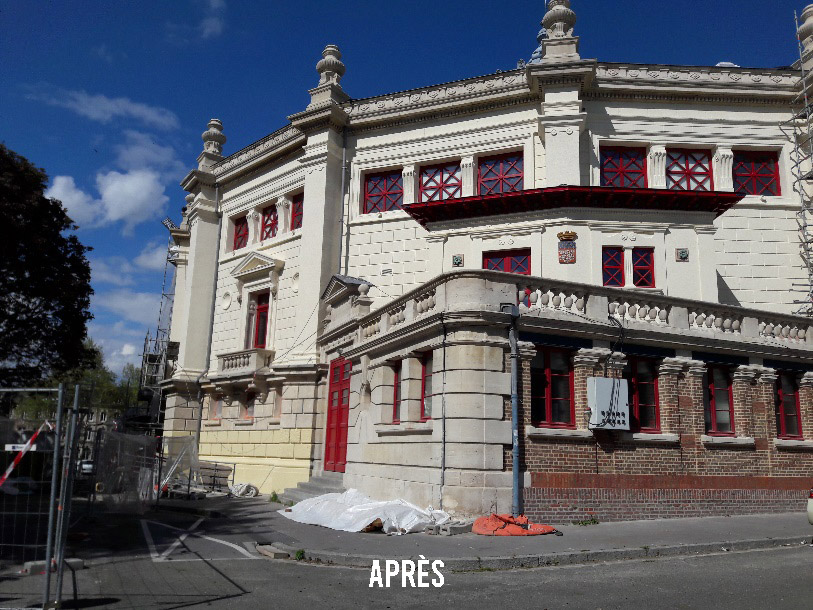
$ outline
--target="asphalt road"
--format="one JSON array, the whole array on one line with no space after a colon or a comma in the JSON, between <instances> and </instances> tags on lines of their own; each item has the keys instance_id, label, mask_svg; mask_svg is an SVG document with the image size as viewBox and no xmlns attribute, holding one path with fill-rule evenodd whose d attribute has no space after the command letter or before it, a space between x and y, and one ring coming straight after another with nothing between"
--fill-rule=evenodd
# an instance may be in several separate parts
<instances>
[{"instance_id":1,"label":"asphalt road","mask_svg":"<svg viewBox=\"0 0 813 610\"><path fill-rule=\"evenodd\" d=\"M334 608L477 607L590 608L772 608L809 608L813 599L813 547L807 546L706 556L497 572L453 573L444 570L445 585L441 588L401 588L398 581L389 588L369 588L370 570L321 566L257 558L233 539L234 547L190 533L181 544L173 546L179 535L161 535L162 525L154 525L154 550L130 556L120 553L108 560L95 560L89 568L78 573L81 608L178 608L209 607L236 610L243 608ZM0 576L0 607L21 607L37 605L42 576L16 577Z\"/></svg>"}]
</instances>

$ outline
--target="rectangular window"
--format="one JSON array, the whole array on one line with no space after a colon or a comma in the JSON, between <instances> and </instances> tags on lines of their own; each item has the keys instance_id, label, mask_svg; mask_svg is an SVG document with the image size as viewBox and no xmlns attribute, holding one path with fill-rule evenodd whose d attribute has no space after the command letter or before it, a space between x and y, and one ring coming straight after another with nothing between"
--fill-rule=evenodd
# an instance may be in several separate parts
<instances>
[{"instance_id":1,"label":"rectangular window","mask_svg":"<svg viewBox=\"0 0 813 610\"><path fill-rule=\"evenodd\" d=\"M734 151L733 178L735 192L752 195L780 196L781 192L779 174L779 159L778 152L764 151Z\"/></svg>"},{"instance_id":2,"label":"rectangular window","mask_svg":"<svg viewBox=\"0 0 813 610\"><path fill-rule=\"evenodd\" d=\"M242 419L246 419L249 420L254 419L256 396L253 394L247 394L245 403L243 407L242 414Z\"/></svg>"},{"instance_id":3,"label":"rectangular window","mask_svg":"<svg viewBox=\"0 0 813 610\"><path fill-rule=\"evenodd\" d=\"M382 173L366 175L365 182L363 213L367 214L401 209L403 204L403 179L401 170Z\"/></svg>"},{"instance_id":4,"label":"rectangular window","mask_svg":"<svg viewBox=\"0 0 813 610\"><path fill-rule=\"evenodd\" d=\"M645 148L600 147L601 165L601 186L606 186L624 188L647 188L647 152Z\"/></svg>"},{"instance_id":5,"label":"rectangular window","mask_svg":"<svg viewBox=\"0 0 813 610\"><path fill-rule=\"evenodd\" d=\"M607 246L602 248L602 266L603 286L623 287L625 284L624 259L624 249L621 247Z\"/></svg>"},{"instance_id":6,"label":"rectangular window","mask_svg":"<svg viewBox=\"0 0 813 610\"><path fill-rule=\"evenodd\" d=\"M734 434L733 389L730 371L724 367L715 366L709 369L707 379L708 383L705 404L705 429L707 434L714 435L730 436Z\"/></svg>"},{"instance_id":7,"label":"rectangular window","mask_svg":"<svg viewBox=\"0 0 813 610\"><path fill-rule=\"evenodd\" d=\"M632 432L660 432L658 384L658 365L656 360L648 358L631 357L624 375L629 384L630 406L630 423Z\"/></svg>"},{"instance_id":8,"label":"rectangular window","mask_svg":"<svg viewBox=\"0 0 813 610\"><path fill-rule=\"evenodd\" d=\"M421 363L422 369L421 411L420 418L423 422L432 418L434 394L433 387L433 355L431 352L423 356Z\"/></svg>"},{"instance_id":9,"label":"rectangular window","mask_svg":"<svg viewBox=\"0 0 813 610\"><path fill-rule=\"evenodd\" d=\"M221 420L222 414L223 398L219 396L217 397L212 397L210 404L210 408L209 417L210 420Z\"/></svg>"},{"instance_id":10,"label":"rectangular window","mask_svg":"<svg viewBox=\"0 0 813 610\"><path fill-rule=\"evenodd\" d=\"M304 194L300 193L292 198L291 211L291 230L300 229L303 225Z\"/></svg>"},{"instance_id":11,"label":"rectangular window","mask_svg":"<svg viewBox=\"0 0 813 610\"><path fill-rule=\"evenodd\" d=\"M800 404L798 380L796 374L791 372L780 372L777 382L776 403L775 408L777 427L777 435L781 438L802 438L802 432L800 422Z\"/></svg>"},{"instance_id":12,"label":"rectangular window","mask_svg":"<svg viewBox=\"0 0 813 610\"><path fill-rule=\"evenodd\" d=\"M523 153L510 153L502 155L480 159L478 165L478 191L480 195L500 194L519 191L523 190Z\"/></svg>"},{"instance_id":13,"label":"rectangular window","mask_svg":"<svg viewBox=\"0 0 813 610\"><path fill-rule=\"evenodd\" d=\"M419 189L421 202L438 201L457 198L461 197L462 189L461 167L459 163L450 163L421 168Z\"/></svg>"},{"instance_id":14,"label":"rectangular window","mask_svg":"<svg viewBox=\"0 0 813 610\"><path fill-rule=\"evenodd\" d=\"M268 327L269 313L269 307L270 293L262 293L257 295L256 300L256 305L255 326L253 344L253 348L266 348L266 339Z\"/></svg>"},{"instance_id":15,"label":"rectangular window","mask_svg":"<svg viewBox=\"0 0 813 610\"><path fill-rule=\"evenodd\" d=\"M654 255L654 248L633 248L632 252L633 274L633 283L635 287L655 288Z\"/></svg>"},{"instance_id":16,"label":"rectangular window","mask_svg":"<svg viewBox=\"0 0 813 610\"><path fill-rule=\"evenodd\" d=\"M278 227L278 213L276 205L272 205L263 209L262 214L261 240L271 239L277 235Z\"/></svg>"},{"instance_id":17,"label":"rectangular window","mask_svg":"<svg viewBox=\"0 0 813 610\"><path fill-rule=\"evenodd\" d=\"M399 362L392 367L394 375L393 388L393 411L392 422L398 425L401 421L401 362Z\"/></svg>"},{"instance_id":18,"label":"rectangular window","mask_svg":"<svg viewBox=\"0 0 813 610\"><path fill-rule=\"evenodd\" d=\"M531 420L533 425L539 427L558 427L571 428L575 427L574 377L571 352L546 348L537 350L537 355L531 363Z\"/></svg>"},{"instance_id":19,"label":"rectangular window","mask_svg":"<svg viewBox=\"0 0 813 610\"><path fill-rule=\"evenodd\" d=\"M667 188L671 190L688 191L709 191L713 190L711 155L710 151L667 149L666 178Z\"/></svg>"},{"instance_id":20,"label":"rectangular window","mask_svg":"<svg viewBox=\"0 0 813 610\"><path fill-rule=\"evenodd\" d=\"M107 413L106 411L102 411L99 416L99 421L103 423L106 421L107 417Z\"/></svg>"},{"instance_id":21,"label":"rectangular window","mask_svg":"<svg viewBox=\"0 0 813 610\"><path fill-rule=\"evenodd\" d=\"M246 246L248 242L249 229L247 216L245 216L234 220L233 250L237 250Z\"/></svg>"},{"instance_id":22,"label":"rectangular window","mask_svg":"<svg viewBox=\"0 0 813 610\"><path fill-rule=\"evenodd\" d=\"M531 249L517 249L515 250L510 250L487 252L483 253L483 269L501 271L518 274L527 275L531 274Z\"/></svg>"}]
</instances>

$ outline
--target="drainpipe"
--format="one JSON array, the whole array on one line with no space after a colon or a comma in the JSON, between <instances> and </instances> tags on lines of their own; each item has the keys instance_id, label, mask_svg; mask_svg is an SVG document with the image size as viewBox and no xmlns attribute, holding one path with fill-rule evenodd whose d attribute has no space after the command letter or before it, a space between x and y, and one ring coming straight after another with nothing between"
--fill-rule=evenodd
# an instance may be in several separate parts
<instances>
[{"instance_id":1,"label":"drainpipe","mask_svg":"<svg viewBox=\"0 0 813 610\"><path fill-rule=\"evenodd\" d=\"M202 424L203 404L203 393L200 387L200 381L209 373L212 344L212 340L217 294L217 286L219 271L219 257L222 228L222 214L219 208L220 201L219 194L219 186L216 182L215 187L215 209L218 219L217 237L216 246L216 257L213 281L213 292L211 308L211 317L207 344L206 363L206 369L200 374L196 380L196 384L199 388L198 395L199 410L198 414L195 438L198 449L200 448L200 440Z\"/></svg>"},{"instance_id":2,"label":"drainpipe","mask_svg":"<svg viewBox=\"0 0 813 610\"><path fill-rule=\"evenodd\" d=\"M511 396L512 420L512 515L516 517L521 514L521 483L519 437L518 372L518 363L519 357L517 335L517 321L519 317L519 310L517 305L507 304L501 304L501 312L511 314L511 325L509 329L509 338L511 365Z\"/></svg>"},{"instance_id":3,"label":"drainpipe","mask_svg":"<svg viewBox=\"0 0 813 610\"><path fill-rule=\"evenodd\" d=\"M442 364L443 368L442 379L441 404L442 450L441 454L440 489L440 510L443 510L443 500L445 481L446 453L446 372L447 368L446 359L447 328L444 319L444 313L441 311L440 318L443 333L442 352Z\"/></svg>"},{"instance_id":4,"label":"drainpipe","mask_svg":"<svg viewBox=\"0 0 813 610\"><path fill-rule=\"evenodd\" d=\"M337 273L342 274L342 265L344 230L345 191L346 185L346 174L347 170L346 161L346 127L342 127L342 147L341 190L340 216L339 239L338 268Z\"/></svg>"}]
</instances>

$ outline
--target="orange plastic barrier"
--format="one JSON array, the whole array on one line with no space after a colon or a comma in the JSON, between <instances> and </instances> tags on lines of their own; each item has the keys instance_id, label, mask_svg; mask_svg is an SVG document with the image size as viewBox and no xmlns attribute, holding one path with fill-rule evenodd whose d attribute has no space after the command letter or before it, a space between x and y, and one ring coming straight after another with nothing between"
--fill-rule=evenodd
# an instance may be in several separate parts
<instances>
[{"instance_id":1,"label":"orange plastic barrier","mask_svg":"<svg viewBox=\"0 0 813 610\"><path fill-rule=\"evenodd\" d=\"M486 516L476 519L472 527L472 531L477 534L492 536L526 536L550 534L554 534L561 535L561 533L553 527L548 525L531 523L525 516L514 517L510 515L505 515L491 514L490 516Z\"/></svg>"}]
</instances>

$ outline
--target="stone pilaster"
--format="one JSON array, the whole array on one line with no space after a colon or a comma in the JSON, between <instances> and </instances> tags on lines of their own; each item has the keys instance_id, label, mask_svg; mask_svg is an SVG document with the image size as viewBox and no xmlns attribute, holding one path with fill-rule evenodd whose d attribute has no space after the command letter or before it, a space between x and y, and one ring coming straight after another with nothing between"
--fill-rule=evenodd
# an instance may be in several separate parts
<instances>
[{"instance_id":1,"label":"stone pilaster","mask_svg":"<svg viewBox=\"0 0 813 610\"><path fill-rule=\"evenodd\" d=\"M753 388L758 371L752 366L740 366L733 372L732 385L732 391L734 403L734 429L737 436L755 437L755 425L753 409L753 401L754 397Z\"/></svg>"},{"instance_id":2,"label":"stone pilaster","mask_svg":"<svg viewBox=\"0 0 813 610\"><path fill-rule=\"evenodd\" d=\"M662 145L654 145L650 147L648 158L648 170L649 172L648 181L649 188L666 189L666 148Z\"/></svg>"},{"instance_id":3,"label":"stone pilaster","mask_svg":"<svg viewBox=\"0 0 813 610\"><path fill-rule=\"evenodd\" d=\"M734 155L730 147L724 146L718 146L713 157L713 168L714 190L731 192L734 190L733 177L733 163Z\"/></svg>"}]
</instances>

